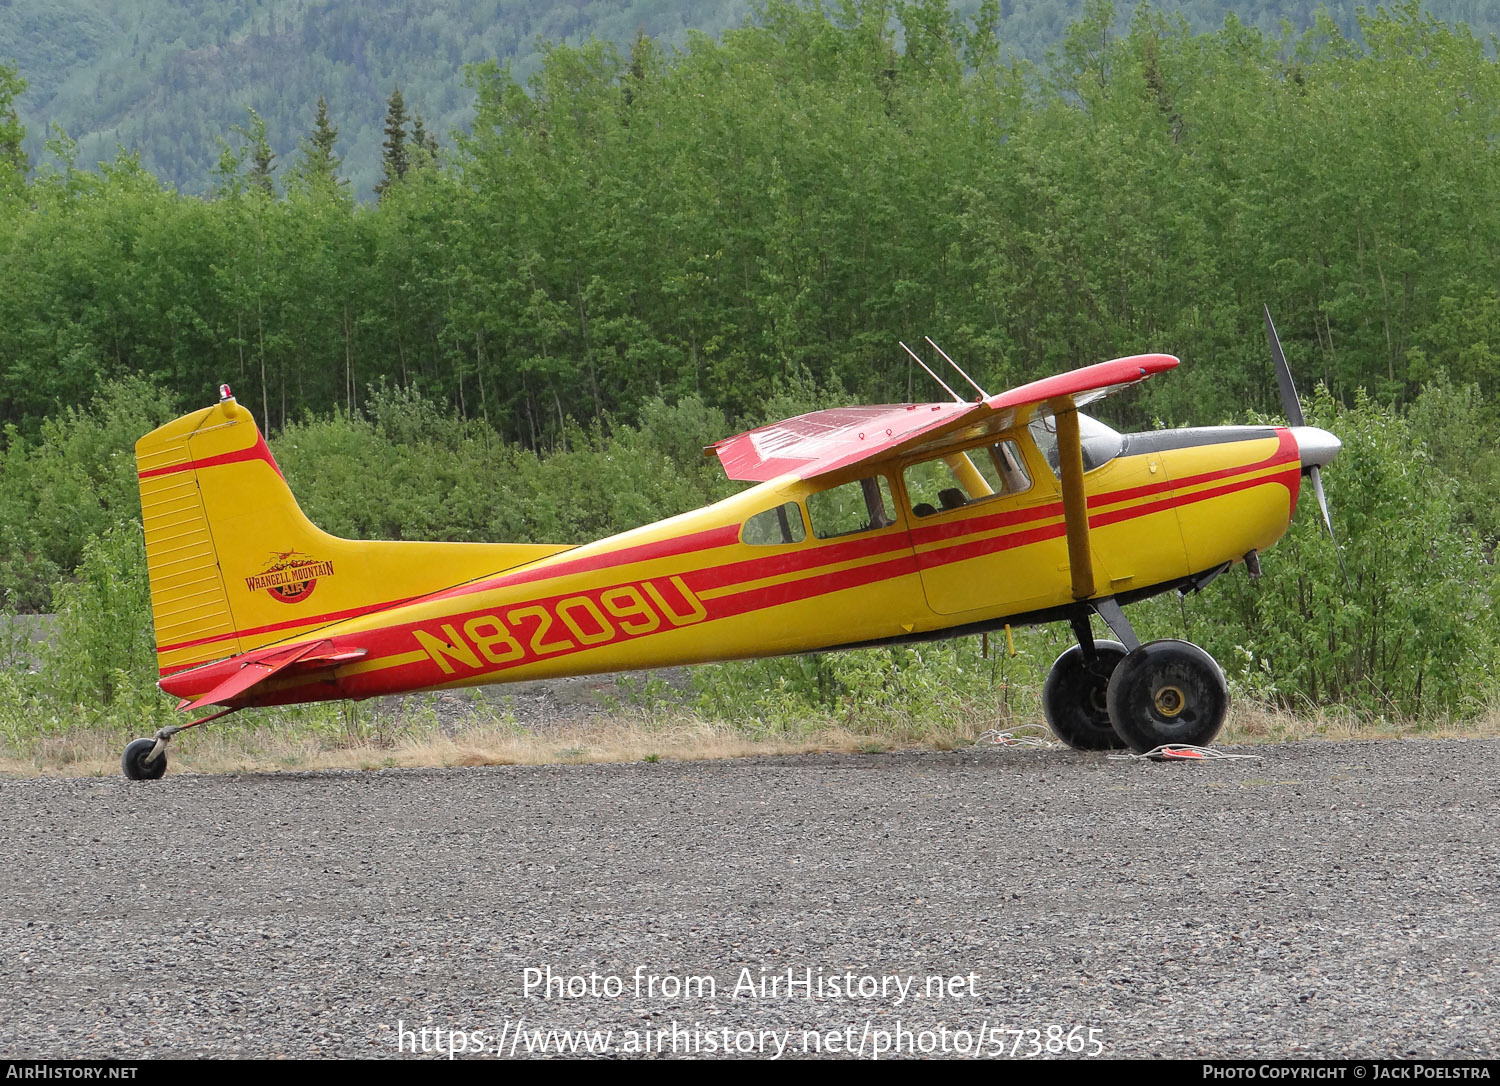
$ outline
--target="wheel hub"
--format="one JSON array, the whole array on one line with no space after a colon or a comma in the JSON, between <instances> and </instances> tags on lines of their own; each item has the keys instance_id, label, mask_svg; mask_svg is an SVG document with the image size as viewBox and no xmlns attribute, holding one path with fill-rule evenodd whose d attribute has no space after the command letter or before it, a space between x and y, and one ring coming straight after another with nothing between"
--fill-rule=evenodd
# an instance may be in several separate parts
<instances>
[{"instance_id":1,"label":"wheel hub","mask_svg":"<svg viewBox=\"0 0 1500 1086\"><path fill-rule=\"evenodd\" d=\"M1174 718L1181 714L1186 706L1187 700L1182 690L1178 686L1167 685L1157 689L1154 694L1154 704L1157 712L1166 717Z\"/></svg>"}]
</instances>

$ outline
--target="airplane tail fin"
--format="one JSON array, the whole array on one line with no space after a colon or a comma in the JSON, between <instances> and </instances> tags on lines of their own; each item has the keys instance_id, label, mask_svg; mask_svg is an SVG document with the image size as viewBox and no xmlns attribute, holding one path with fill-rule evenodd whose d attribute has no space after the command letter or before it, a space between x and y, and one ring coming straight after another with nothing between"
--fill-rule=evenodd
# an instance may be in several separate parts
<instances>
[{"instance_id":1,"label":"airplane tail fin","mask_svg":"<svg viewBox=\"0 0 1500 1086\"><path fill-rule=\"evenodd\" d=\"M564 546L493 544L351 541L332 536L315 527L300 510L250 412L235 401L224 386L219 404L188 414L149 433L135 445L159 667L164 675L303 635L328 624L375 611L568 549Z\"/></svg>"}]
</instances>

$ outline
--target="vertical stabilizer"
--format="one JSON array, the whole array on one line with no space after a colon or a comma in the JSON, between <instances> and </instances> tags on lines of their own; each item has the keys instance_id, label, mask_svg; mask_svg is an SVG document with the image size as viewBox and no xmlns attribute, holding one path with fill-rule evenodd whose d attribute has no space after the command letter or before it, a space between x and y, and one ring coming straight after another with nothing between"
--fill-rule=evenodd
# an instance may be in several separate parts
<instances>
[{"instance_id":1,"label":"vertical stabilizer","mask_svg":"<svg viewBox=\"0 0 1500 1086\"><path fill-rule=\"evenodd\" d=\"M136 446L159 669L165 674L298 637L335 622L372 613L569 549L559 545L354 541L332 536L313 525L301 511L250 412L227 395L218 404L174 420L143 437Z\"/></svg>"}]
</instances>

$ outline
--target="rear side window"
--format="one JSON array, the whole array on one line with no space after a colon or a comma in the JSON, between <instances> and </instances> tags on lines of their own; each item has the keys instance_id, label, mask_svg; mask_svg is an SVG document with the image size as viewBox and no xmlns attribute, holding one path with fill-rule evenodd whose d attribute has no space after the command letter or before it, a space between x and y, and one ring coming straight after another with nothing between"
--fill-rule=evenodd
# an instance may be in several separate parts
<instances>
[{"instance_id":1,"label":"rear side window","mask_svg":"<svg viewBox=\"0 0 1500 1086\"><path fill-rule=\"evenodd\" d=\"M820 540L888 527L896 522L894 504L889 483L885 477L879 476L859 480L816 493L807 498L807 507L813 533Z\"/></svg>"},{"instance_id":2,"label":"rear side window","mask_svg":"<svg viewBox=\"0 0 1500 1086\"><path fill-rule=\"evenodd\" d=\"M752 545L776 545L802 542L806 537L805 529L800 505L795 502L789 502L775 508L764 511L749 518L743 526L741 539L744 543Z\"/></svg>"}]
</instances>

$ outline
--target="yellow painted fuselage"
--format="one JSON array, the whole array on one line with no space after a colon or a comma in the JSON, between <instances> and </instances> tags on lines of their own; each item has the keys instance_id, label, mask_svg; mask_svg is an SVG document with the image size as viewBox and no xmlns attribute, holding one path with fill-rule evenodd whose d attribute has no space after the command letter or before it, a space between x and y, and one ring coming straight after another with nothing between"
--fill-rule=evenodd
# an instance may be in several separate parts
<instances>
[{"instance_id":1,"label":"yellow painted fuselage","mask_svg":"<svg viewBox=\"0 0 1500 1086\"><path fill-rule=\"evenodd\" d=\"M718 504L574 548L355 542L320 534L301 516L247 414L230 400L222 406L225 452L196 446L190 461L172 459L170 449L191 439L164 428L143 440L142 477L163 689L188 699L204 696L247 659L308 645L327 665L277 674L230 704L274 704L805 652L1062 617L1076 604L1057 476L1026 427L986 439L985 449L1007 441L1018 458L1013 491L968 493L952 509L918 502L907 490L915 456L806 479L790 475L762 483ZM1296 500L1301 464L1288 430L1267 427L1192 432L1192 441L1146 434L1127 438L1122 452L1085 474L1095 597L1131 599L1161 591L1271 545L1285 533ZM853 530L819 533L824 496L857 482L884 510ZM190 551L197 532L214 556L212 572L199 558L167 559L178 539ZM230 511L210 508L218 493L243 506L241 531L225 531ZM780 538L765 542L756 518L779 517ZM186 494L177 464L191 462L199 494ZM215 433L203 412L183 434Z\"/></svg>"}]
</instances>

